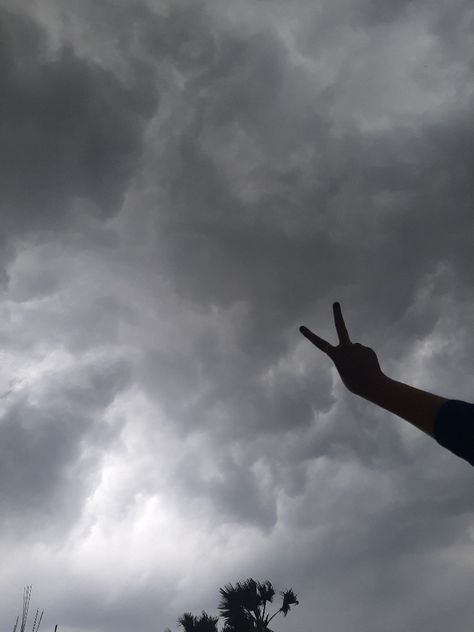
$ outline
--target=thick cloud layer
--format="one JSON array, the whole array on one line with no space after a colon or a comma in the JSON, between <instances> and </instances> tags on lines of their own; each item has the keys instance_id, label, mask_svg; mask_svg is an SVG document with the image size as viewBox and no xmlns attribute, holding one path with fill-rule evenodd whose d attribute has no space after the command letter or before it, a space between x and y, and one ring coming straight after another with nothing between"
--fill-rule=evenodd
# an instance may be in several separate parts
<instances>
[{"instance_id":1,"label":"thick cloud layer","mask_svg":"<svg viewBox=\"0 0 474 632\"><path fill-rule=\"evenodd\" d=\"M33 5L1 1L0 90L2 295L1 300L0 543L3 628L14 624L23 585L34 584L33 603L45 608L44 628L78 632L171 629L183 611L216 611L219 585L250 576L271 579L278 590L293 585L301 604L273 629L378 631L468 629L471 619L473 494L471 469L406 423L345 392L329 360L298 335L302 322L334 342L331 303L340 299L352 338L374 347L386 374L447 397L473 401L472 297L473 171L472 10L469 3L407 2L247 2L149 2L43 0Z\"/></svg>"},{"instance_id":2,"label":"thick cloud layer","mask_svg":"<svg viewBox=\"0 0 474 632\"><path fill-rule=\"evenodd\" d=\"M131 177L139 164L144 123L156 109L156 86L144 84L143 77L138 76L132 85L125 85L110 71L92 60L79 57L66 41L58 50L51 50L46 33L31 19L2 9L0 64L1 114L3 122L0 139L3 157L0 174L2 184L2 231L7 237L13 232L25 233L56 230L68 222L77 202L87 200L87 210L102 218L117 212Z\"/></svg>"}]
</instances>

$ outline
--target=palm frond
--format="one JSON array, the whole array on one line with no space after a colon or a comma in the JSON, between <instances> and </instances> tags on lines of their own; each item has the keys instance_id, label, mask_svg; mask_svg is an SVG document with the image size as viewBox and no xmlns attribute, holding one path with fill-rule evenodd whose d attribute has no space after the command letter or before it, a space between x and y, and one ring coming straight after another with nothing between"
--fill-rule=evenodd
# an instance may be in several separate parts
<instances>
[{"instance_id":1,"label":"palm frond","mask_svg":"<svg viewBox=\"0 0 474 632\"><path fill-rule=\"evenodd\" d=\"M292 605L298 605L299 603L297 599L297 596L291 588L287 590L280 593L283 597L283 603L281 609L281 611L285 617L290 610Z\"/></svg>"}]
</instances>

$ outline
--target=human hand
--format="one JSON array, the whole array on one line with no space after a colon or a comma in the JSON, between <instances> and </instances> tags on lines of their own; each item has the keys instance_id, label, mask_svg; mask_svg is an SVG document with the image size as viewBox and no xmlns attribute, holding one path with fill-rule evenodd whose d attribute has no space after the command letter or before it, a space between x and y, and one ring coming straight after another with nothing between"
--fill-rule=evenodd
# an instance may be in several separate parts
<instances>
[{"instance_id":1,"label":"human hand","mask_svg":"<svg viewBox=\"0 0 474 632\"><path fill-rule=\"evenodd\" d=\"M317 347L328 355L333 361L345 386L353 393L365 397L369 395L381 380L386 377L381 370L376 353L370 348L358 343L352 343L346 328L342 314L340 305L337 301L333 306L335 325L339 340L339 344L334 346L308 329L305 325L300 327L300 332Z\"/></svg>"}]
</instances>

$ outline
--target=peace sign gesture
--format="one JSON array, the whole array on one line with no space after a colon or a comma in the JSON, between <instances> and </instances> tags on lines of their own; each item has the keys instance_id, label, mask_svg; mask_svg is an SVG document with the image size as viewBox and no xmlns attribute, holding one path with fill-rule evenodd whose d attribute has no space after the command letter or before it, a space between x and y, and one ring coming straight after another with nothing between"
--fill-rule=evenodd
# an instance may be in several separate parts
<instances>
[{"instance_id":1,"label":"peace sign gesture","mask_svg":"<svg viewBox=\"0 0 474 632\"><path fill-rule=\"evenodd\" d=\"M334 321L339 340L339 344L335 346L315 334L304 326L300 326L300 332L317 347L329 356L333 361L345 386L353 393L363 396L372 390L378 379L384 376L375 353L371 348L364 346L359 343L352 343L349 336L342 314L340 304L337 302L333 304Z\"/></svg>"},{"instance_id":2,"label":"peace sign gesture","mask_svg":"<svg viewBox=\"0 0 474 632\"><path fill-rule=\"evenodd\" d=\"M351 341L342 314L340 305L337 301L333 306L334 320L339 342L334 346L302 325L300 332L317 347L332 359L345 386L353 393L404 419L435 439L441 445L445 447L474 466L474 405L462 401L449 399L414 387L388 377L382 372L375 352L370 348Z\"/></svg>"}]
</instances>

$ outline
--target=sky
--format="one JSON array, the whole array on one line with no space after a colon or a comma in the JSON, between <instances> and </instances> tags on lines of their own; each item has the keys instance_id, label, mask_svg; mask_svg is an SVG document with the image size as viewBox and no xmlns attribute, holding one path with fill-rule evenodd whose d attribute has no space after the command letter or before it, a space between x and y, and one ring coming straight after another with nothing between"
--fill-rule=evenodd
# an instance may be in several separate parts
<instances>
[{"instance_id":1,"label":"sky","mask_svg":"<svg viewBox=\"0 0 474 632\"><path fill-rule=\"evenodd\" d=\"M439 632L472 630L474 567L474 504L472 468L408 423L346 391L329 359L299 334L301 324L336 343L331 305L340 300L351 339L373 347L388 376L447 398L474 401L474 248L474 6L467 0L291 0L0 0L0 560L0 629L11 629L21 607L23 586L33 585L30 611L45 609L41 630L68 632L163 632L185 611L216 613L220 586L249 577L271 581L278 592L292 586L301 603L284 619L274 619L274 632Z\"/></svg>"}]
</instances>

